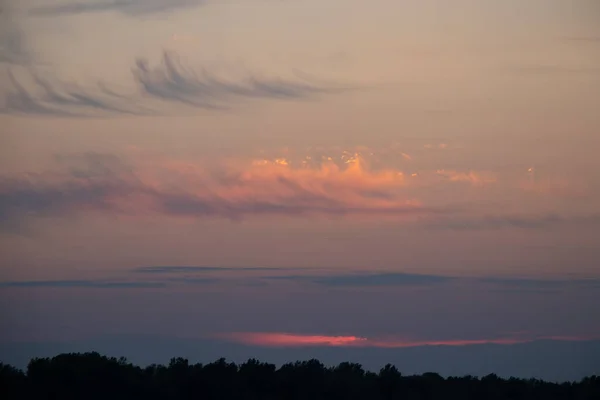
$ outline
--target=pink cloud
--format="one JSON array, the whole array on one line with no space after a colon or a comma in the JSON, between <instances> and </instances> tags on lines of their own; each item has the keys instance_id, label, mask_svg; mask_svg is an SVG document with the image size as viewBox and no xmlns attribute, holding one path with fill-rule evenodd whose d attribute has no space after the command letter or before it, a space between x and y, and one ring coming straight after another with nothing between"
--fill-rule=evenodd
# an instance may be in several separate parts
<instances>
[{"instance_id":1,"label":"pink cloud","mask_svg":"<svg viewBox=\"0 0 600 400\"><path fill-rule=\"evenodd\" d=\"M407 184L403 172L393 169L370 170L363 159L357 155L346 158L341 166L327 159L318 165L291 165L287 159L257 160L248 163L232 162L210 166L166 160L136 160L135 165L126 165L116 157L89 155L66 160L59 169L52 172L0 179L0 194L4 199L2 214L7 215L55 214L60 213L100 211L120 212L127 215L152 214L186 217L202 217L211 216L237 218L252 215L400 215L429 214L439 212L425 206L405 192Z\"/></svg>"}]
</instances>

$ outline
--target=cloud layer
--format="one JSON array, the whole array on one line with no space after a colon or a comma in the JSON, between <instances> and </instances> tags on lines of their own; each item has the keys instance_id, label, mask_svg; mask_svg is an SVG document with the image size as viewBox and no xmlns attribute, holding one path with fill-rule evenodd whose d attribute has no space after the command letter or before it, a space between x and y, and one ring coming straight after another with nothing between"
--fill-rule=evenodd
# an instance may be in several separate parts
<instances>
[{"instance_id":1,"label":"cloud layer","mask_svg":"<svg viewBox=\"0 0 600 400\"><path fill-rule=\"evenodd\" d=\"M456 278L446 276L436 275L397 273L387 272L389 273L364 273L330 274L318 276L308 275L294 275L271 277L269 279L278 279L300 281L308 282L331 287L368 287L391 286L416 286L446 283Z\"/></svg>"},{"instance_id":2,"label":"cloud layer","mask_svg":"<svg viewBox=\"0 0 600 400\"><path fill-rule=\"evenodd\" d=\"M119 12L131 16L141 16L172 11L178 9L194 7L204 4L206 0L84 0L80 1L68 1L57 4L38 7L31 10L31 14L41 16L56 16L86 13L109 12Z\"/></svg>"},{"instance_id":3,"label":"cloud layer","mask_svg":"<svg viewBox=\"0 0 600 400\"><path fill-rule=\"evenodd\" d=\"M8 281L0 282L0 288L98 288L118 289L139 288L161 288L179 284L206 285L232 284L245 286L266 285L276 285L283 282L317 285L323 290L334 288L346 289L350 291L366 288L377 288L377 290L395 290L399 287L437 290L442 286L450 290L461 290L466 287L476 287L483 292L498 291L506 291L518 293L554 293L568 291L595 293L600 289L600 280L596 278L565 278L545 279L519 276L507 277L485 276L475 277L432 274L419 274L399 272L378 272L367 269L355 271L339 271L325 267L306 268L262 267L251 266L241 267L197 266L144 266L129 270L125 276L116 280L110 277L99 279L71 279Z\"/></svg>"},{"instance_id":4,"label":"cloud layer","mask_svg":"<svg viewBox=\"0 0 600 400\"><path fill-rule=\"evenodd\" d=\"M166 284L161 282L147 282L125 281L82 280L45 280L43 281L12 281L0 282L0 288L76 288L99 289L123 289L146 288L161 288L166 286Z\"/></svg>"},{"instance_id":5,"label":"cloud layer","mask_svg":"<svg viewBox=\"0 0 600 400\"><path fill-rule=\"evenodd\" d=\"M0 220L4 221L32 216L64 216L84 212L109 212L133 215L164 215L189 218L218 217L237 219L252 215L285 215L290 216L313 215L385 215L389 216L432 215L443 211L427 207L407 197L403 190L405 185L402 173L393 170L371 171L364 167L358 158L344 168L330 162L317 168L296 168L280 163L254 163L238 167L232 165L213 168L177 163L168 163L158 166L125 166L120 160L92 153L53 172L0 178Z\"/></svg>"},{"instance_id":6,"label":"cloud layer","mask_svg":"<svg viewBox=\"0 0 600 400\"><path fill-rule=\"evenodd\" d=\"M468 206L472 195L477 197L497 183L473 171L465 172L456 171L449 175L433 171L408 175L393 167L372 168L361 154L344 152L341 157L331 157L292 159L281 158L265 159L231 159L209 164L135 157L125 160L110 154L90 153L56 157L57 163L53 169L43 172L0 176L0 218L4 228L22 226L18 221L38 217L65 217L91 213L108 213L132 216L194 218L216 217L237 220L252 216L284 216L293 217L310 216L387 218L394 217L426 229L479 230L502 229L548 229L560 226L596 227L600 222L599 214L522 211L505 212ZM398 284L410 280L409 276L378 277L373 275L370 280L374 286L380 281L398 280ZM452 203L439 198L440 193L458 194L463 193L461 203ZM321 281L325 284L350 285L351 281ZM48 90L49 95L59 101L70 101ZM516 186L503 186L507 190L521 190ZM460 176L454 180L448 176Z\"/></svg>"}]
</instances>

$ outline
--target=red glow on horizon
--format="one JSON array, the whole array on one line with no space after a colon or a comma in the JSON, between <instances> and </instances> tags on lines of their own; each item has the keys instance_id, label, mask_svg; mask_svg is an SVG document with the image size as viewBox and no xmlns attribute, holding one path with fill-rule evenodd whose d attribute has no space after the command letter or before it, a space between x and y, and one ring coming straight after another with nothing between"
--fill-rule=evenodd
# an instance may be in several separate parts
<instances>
[{"instance_id":1,"label":"red glow on horizon","mask_svg":"<svg viewBox=\"0 0 600 400\"><path fill-rule=\"evenodd\" d=\"M563 340L585 340L581 338L557 336L547 337L518 338L514 337L481 339L422 340L398 339L382 339L353 336L314 335L271 332L238 332L217 335L217 338L241 344L266 347L366 347L389 348L402 348L426 346L459 346L489 344L509 345L530 342L540 339Z\"/></svg>"},{"instance_id":2,"label":"red glow on horizon","mask_svg":"<svg viewBox=\"0 0 600 400\"><path fill-rule=\"evenodd\" d=\"M272 347L294 347L317 346L351 346L365 341L368 339L354 336L338 336L316 335L307 335L283 333L254 333L250 332L246 333L232 333L220 335L217 337L235 342L245 344Z\"/></svg>"}]
</instances>

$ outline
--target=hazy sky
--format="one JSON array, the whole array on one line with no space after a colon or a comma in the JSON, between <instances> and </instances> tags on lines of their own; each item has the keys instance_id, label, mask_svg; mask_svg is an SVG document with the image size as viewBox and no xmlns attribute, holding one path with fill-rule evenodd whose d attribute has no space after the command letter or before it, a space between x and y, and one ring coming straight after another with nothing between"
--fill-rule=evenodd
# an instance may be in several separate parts
<instances>
[{"instance_id":1,"label":"hazy sky","mask_svg":"<svg viewBox=\"0 0 600 400\"><path fill-rule=\"evenodd\" d=\"M0 303L0 342L75 340L114 334L144 334L219 340L257 346L407 347L426 344L471 345L489 342L507 345L543 338L567 340L599 339L600 321L592 316L600 297L600 3L595 0L420 0L227 0L2 0L0 31Z\"/></svg>"}]
</instances>

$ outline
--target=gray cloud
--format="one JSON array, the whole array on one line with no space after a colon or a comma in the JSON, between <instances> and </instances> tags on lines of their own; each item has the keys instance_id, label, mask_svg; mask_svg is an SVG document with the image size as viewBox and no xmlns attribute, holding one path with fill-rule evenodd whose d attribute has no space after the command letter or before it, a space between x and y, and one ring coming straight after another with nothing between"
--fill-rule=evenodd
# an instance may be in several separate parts
<instances>
[{"instance_id":1,"label":"gray cloud","mask_svg":"<svg viewBox=\"0 0 600 400\"><path fill-rule=\"evenodd\" d=\"M17 64L25 64L31 62L32 58L27 45L25 35L18 22L18 17L14 14L10 8L4 7L4 3L0 9L0 63Z\"/></svg>"},{"instance_id":2,"label":"gray cloud","mask_svg":"<svg viewBox=\"0 0 600 400\"><path fill-rule=\"evenodd\" d=\"M162 288L173 284L206 285L229 282L239 285L257 285L287 281L317 285L330 288L409 287L437 287L444 284L457 283L459 288L466 284L470 287L476 287L485 291L500 291L506 293L558 293L570 289L595 291L600 289L600 280L596 278L566 278L544 279L525 277L497 277L491 276L473 277L395 272L385 272L357 271L345 273L333 271L316 275L284 274L294 270L311 270L311 268L241 267L183 266L147 266L130 270L131 278L140 274L149 274L154 278L150 281L130 279L118 281L107 279L81 280L36 280L0 282L0 288L70 288L74 287L107 289L116 288ZM239 272L260 272L257 275L243 276L233 274L214 276L197 275L198 273ZM264 275L260 273L271 270L281 272L281 275Z\"/></svg>"},{"instance_id":3,"label":"gray cloud","mask_svg":"<svg viewBox=\"0 0 600 400\"><path fill-rule=\"evenodd\" d=\"M487 288L515 293L532 292L546 293L550 292L555 293L571 288L582 289L600 289L600 279L541 279L521 277L461 277L440 275L385 272L381 273L373 272L356 272L354 273L332 273L320 275L291 275L269 276L262 278L270 281L277 280L285 280L315 284L330 287L343 287L356 288L360 287L425 286L452 283L463 283L479 287L483 284Z\"/></svg>"},{"instance_id":4,"label":"gray cloud","mask_svg":"<svg viewBox=\"0 0 600 400\"><path fill-rule=\"evenodd\" d=\"M267 267L226 267L204 266L146 266L133 269L132 271L138 273L163 274L197 273L227 271L267 271L280 270L283 268Z\"/></svg>"},{"instance_id":5,"label":"gray cloud","mask_svg":"<svg viewBox=\"0 0 600 400\"><path fill-rule=\"evenodd\" d=\"M23 178L0 177L0 223L17 221L29 216L47 216L68 215L79 210L113 211L117 209L110 201L109 197L123 197L133 193L143 191L143 187L137 185L134 175L120 173L121 163L118 158L95 153L87 153L79 156L65 172L67 179L54 184L47 181L57 178L51 174L28 174Z\"/></svg>"},{"instance_id":6,"label":"gray cloud","mask_svg":"<svg viewBox=\"0 0 600 400\"><path fill-rule=\"evenodd\" d=\"M487 277L485 278L479 278L478 282L518 291L518 290L557 291L569 288L589 288L596 289L600 288L600 280L596 279L545 279L523 278L507 278Z\"/></svg>"},{"instance_id":7,"label":"gray cloud","mask_svg":"<svg viewBox=\"0 0 600 400\"><path fill-rule=\"evenodd\" d=\"M145 59L138 59L132 72L144 93L150 96L164 101L177 102L200 108L213 109L220 109L227 108L227 104L232 101L246 99L307 99L319 94L339 92L342 88L324 88L304 80L293 81L280 79L262 78L252 75L238 82L224 80L205 70L198 72L185 68L175 54L170 52L164 52L161 64L152 68Z\"/></svg>"},{"instance_id":8,"label":"gray cloud","mask_svg":"<svg viewBox=\"0 0 600 400\"><path fill-rule=\"evenodd\" d=\"M51 115L67 117L93 117L119 114L142 115L156 115L157 111L144 105L144 101L157 100L163 103L176 103L211 110L221 110L230 108L231 104L242 100L271 99L310 99L319 94L336 93L346 89L338 88L326 88L303 79L293 80L262 78L252 75L233 81L223 80L205 69L200 73L184 67L174 53L164 52L161 64L151 67L146 60L138 59L132 70L133 77L139 89L127 94L120 94L100 81L86 88L74 83L66 82L44 75L31 68L27 69L27 79L23 76L17 77L10 68L6 71L9 85L0 109L0 113ZM3 58L14 57L4 53Z\"/></svg>"},{"instance_id":9,"label":"gray cloud","mask_svg":"<svg viewBox=\"0 0 600 400\"><path fill-rule=\"evenodd\" d=\"M162 288L166 286L166 283L156 282L137 282L115 281L87 280L53 280L35 281L14 281L0 282L0 287L9 288L84 288L107 289L124 289L147 288Z\"/></svg>"},{"instance_id":10,"label":"gray cloud","mask_svg":"<svg viewBox=\"0 0 600 400\"><path fill-rule=\"evenodd\" d=\"M69 84L55 80L51 82L34 72L30 71L31 81L29 86L23 84L9 68L7 72L9 81L12 86L11 90L5 96L4 104L0 112L5 113L16 113L63 116L68 117L96 116L98 112L105 114L115 113L140 115L149 113L149 110L134 105L134 98L117 94L101 83L90 91L75 84Z\"/></svg>"},{"instance_id":11,"label":"gray cloud","mask_svg":"<svg viewBox=\"0 0 600 400\"><path fill-rule=\"evenodd\" d=\"M326 286L335 287L362 287L385 286L417 286L446 283L457 278L438 275L427 275L403 273L390 273L367 273L345 274L334 274L315 276L296 275L267 277L267 279L288 280L313 283Z\"/></svg>"},{"instance_id":12,"label":"gray cloud","mask_svg":"<svg viewBox=\"0 0 600 400\"><path fill-rule=\"evenodd\" d=\"M224 281L222 279L214 278L206 278L190 277L186 277L184 278L176 278L170 279L171 282L184 283L184 284L197 285L208 285Z\"/></svg>"},{"instance_id":13,"label":"gray cloud","mask_svg":"<svg viewBox=\"0 0 600 400\"><path fill-rule=\"evenodd\" d=\"M204 4L206 0L89 0L87 1L78 1L62 2L58 4L39 7L32 9L29 13L39 16L55 16L86 13L109 12L119 12L131 16L143 16L173 11L174 10L195 7Z\"/></svg>"}]
</instances>

